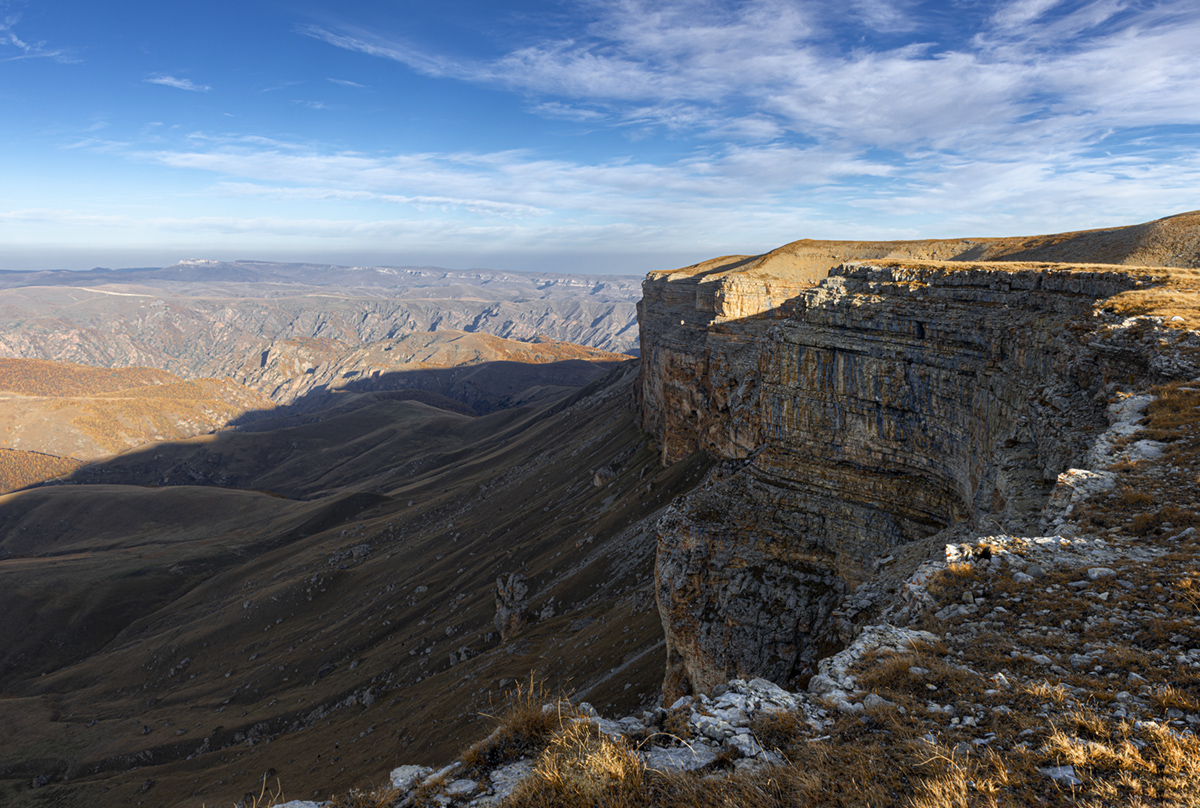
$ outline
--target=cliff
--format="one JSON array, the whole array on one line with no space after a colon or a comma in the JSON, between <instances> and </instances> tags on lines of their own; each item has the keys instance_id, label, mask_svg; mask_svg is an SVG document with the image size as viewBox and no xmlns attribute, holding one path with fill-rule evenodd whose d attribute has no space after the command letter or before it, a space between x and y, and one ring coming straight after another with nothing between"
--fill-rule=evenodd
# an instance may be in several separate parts
<instances>
[{"instance_id":1,"label":"cliff","mask_svg":"<svg viewBox=\"0 0 1200 808\"><path fill-rule=\"evenodd\" d=\"M1188 314L1164 321L1123 315L1164 306L1188 294L1193 272L1129 266L993 260L1008 255L1025 259L1073 240L1087 261L1086 243L1109 259L1133 256L1194 266L1195 227L1195 215L1125 234L1124 256L1115 252L1121 241L1107 231L1032 239L881 244L799 242L753 260L739 257L648 276L640 309L643 370L639 388L642 425L657 437L667 464L700 448L723 461L699 490L677 504L659 525L656 585L669 656L663 695L667 703L692 692L704 693L735 676L761 676L791 688L804 684L821 658L845 644L855 633L847 614L847 596L871 589L875 568L914 542L952 527L1001 529L1031 536L1057 475L1082 461L1095 436L1107 426L1105 407L1125 389L1198 375ZM992 262L923 260L926 256L972 258L982 254ZM1148 254L1147 241L1169 246Z\"/></svg>"},{"instance_id":2,"label":"cliff","mask_svg":"<svg viewBox=\"0 0 1200 808\"><path fill-rule=\"evenodd\" d=\"M643 363L637 385L640 422L655 435L664 466L705 453L717 461L698 486L673 501L656 523L655 589L668 655L661 705L619 717L582 703L519 692L492 732L440 769L402 764L364 803L371 806L653 805L668 808L726 805L922 805L1192 804L1200 788L1200 634L1200 332L1199 217L1193 214L1118 230L1013 239L882 244L798 242L759 257L731 256L646 278L640 316ZM510 577L497 583L497 605L523 587Z\"/></svg>"}]
</instances>

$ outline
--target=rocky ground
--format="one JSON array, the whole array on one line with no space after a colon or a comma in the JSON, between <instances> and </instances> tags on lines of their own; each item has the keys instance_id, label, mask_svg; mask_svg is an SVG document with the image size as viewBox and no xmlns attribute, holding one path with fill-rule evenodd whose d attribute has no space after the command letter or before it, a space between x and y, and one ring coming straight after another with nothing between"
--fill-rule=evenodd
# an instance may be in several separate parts
<instances>
[{"instance_id":1,"label":"rocky ground","mask_svg":"<svg viewBox=\"0 0 1200 808\"><path fill-rule=\"evenodd\" d=\"M600 717L587 703L540 701L524 691L489 736L442 769L400 766L377 792L351 792L328 806L718 805L758 802L767 805L1198 805L1200 796L1200 517L1200 380L1114 394L1108 411L1111 424L1087 458L1092 468L1065 471L1042 515L1046 536L941 534L921 543L927 557L906 573L868 585L842 608L858 623L848 647L822 661L804 691L790 693L763 679L735 679L707 694L624 717ZM873 586L893 592L889 601L860 596ZM869 616L853 615L855 603L869 603ZM882 570L906 559L879 559ZM287 808L307 808L318 804L294 801Z\"/></svg>"}]
</instances>

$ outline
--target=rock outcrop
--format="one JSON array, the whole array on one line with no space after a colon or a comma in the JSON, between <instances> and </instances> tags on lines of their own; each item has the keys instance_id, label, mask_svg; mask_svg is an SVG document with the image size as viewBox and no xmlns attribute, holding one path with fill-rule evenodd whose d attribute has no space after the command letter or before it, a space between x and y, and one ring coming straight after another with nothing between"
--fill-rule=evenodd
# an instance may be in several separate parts
<instances>
[{"instance_id":1,"label":"rock outcrop","mask_svg":"<svg viewBox=\"0 0 1200 808\"><path fill-rule=\"evenodd\" d=\"M510 573L497 579L495 596L496 610L494 625L500 636L502 642L507 642L519 633L526 623L528 618L526 611L529 589L524 577L518 573Z\"/></svg>"},{"instance_id":2,"label":"rock outcrop","mask_svg":"<svg viewBox=\"0 0 1200 808\"><path fill-rule=\"evenodd\" d=\"M957 263L895 259L842 262L822 277L811 265L791 273L766 259L649 275L640 309L643 373L639 389L642 425L658 437L667 464L700 449L725 460L702 488L674 506L660 523L656 582L669 655L663 698L706 692L733 677L761 677L799 688L823 658L854 636L839 610L846 598L897 548L955 525L997 524L1007 530L1029 531L1059 473L1081 462L1095 436L1107 425L1104 410L1118 385L1157 382L1196 371L1188 356L1163 357L1162 343L1177 334L1149 320L1102 314L1097 303L1162 280L1144 268L1030 263Z\"/></svg>"}]
</instances>

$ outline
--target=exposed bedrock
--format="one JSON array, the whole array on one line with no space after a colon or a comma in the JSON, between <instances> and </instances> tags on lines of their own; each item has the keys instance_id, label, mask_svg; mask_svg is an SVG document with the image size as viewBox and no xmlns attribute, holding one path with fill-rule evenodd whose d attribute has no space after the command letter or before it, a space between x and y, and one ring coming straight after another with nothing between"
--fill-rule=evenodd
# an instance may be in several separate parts
<instances>
[{"instance_id":1,"label":"exposed bedrock","mask_svg":"<svg viewBox=\"0 0 1200 808\"><path fill-rule=\"evenodd\" d=\"M658 437L666 463L700 449L725 459L705 484L663 517L658 534L657 593L668 645L667 704L684 693L703 692L732 677L762 676L789 687L813 671L816 660L838 646L835 609L893 548L968 520L1018 529L1030 524L1056 475L1085 454L1090 436L1105 426L1106 385L1149 374L1140 354L1118 338L1099 338L1102 318L1093 315L1094 303L1141 283L1131 273L1045 266L1025 268L884 262L842 264L817 283L766 286L736 279L651 276L645 283L641 319L643 373L639 391L643 426Z\"/></svg>"}]
</instances>

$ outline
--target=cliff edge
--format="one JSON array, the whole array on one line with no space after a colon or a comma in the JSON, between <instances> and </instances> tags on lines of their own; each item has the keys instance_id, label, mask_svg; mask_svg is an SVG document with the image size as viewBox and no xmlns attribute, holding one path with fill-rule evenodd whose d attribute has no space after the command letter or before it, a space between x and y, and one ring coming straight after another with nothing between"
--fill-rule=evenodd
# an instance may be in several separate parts
<instances>
[{"instance_id":1,"label":"cliff edge","mask_svg":"<svg viewBox=\"0 0 1200 808\"><path fill-rule=\"evenodd\" d=\"M1195 294L1200 214L1190 213L1130 228L1014 239L972 239L886 243L799 241L758 257L730 257L647 277L639 310L643 364L639 390L642 426L658 438L664 463L701 449L722 460L702 487L676 504L659 524L656 582L668 653L664 701L707 692L732 678L760 676L792 689L804 687L819 662L855 637L855 623L896 594L876 579L881 562L942 531L1034 534L1058 475L1079 464L1107 424L1105 408L1133 390L1198 375Z\"/></svg>"}]
</instances>

